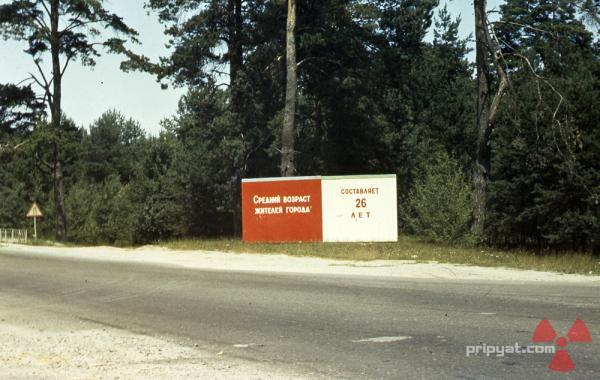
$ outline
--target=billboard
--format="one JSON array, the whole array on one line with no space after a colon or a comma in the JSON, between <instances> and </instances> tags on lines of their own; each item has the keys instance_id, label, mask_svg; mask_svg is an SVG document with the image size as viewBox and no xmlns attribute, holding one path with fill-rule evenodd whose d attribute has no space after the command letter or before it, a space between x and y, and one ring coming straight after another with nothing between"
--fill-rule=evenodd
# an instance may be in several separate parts
<instances>
[{"instance_id":1,"label":"billboard","mask_svg":"<svg viewBox=\"0 0 600 380\"><path fill-rule=\"evenodd\" d=\"M395 175L377 175L373 176L354 176L322 177L323 225L323 240L329 242L359 241L363 242L374 241L397 241L398 236L397 219L397 187Z\"/></svg>"},{"instance_id":2,"label":"billboard","mask_svg":"<svg viewBox=\"0 0 600 380\"><path fill-rule=\"evenodd\" d=\"M294 177L247 179L242 179L242 207L243 241L248 242L312 242L316 241L339 242L397 241L397 206L396 175L366 175L368 176Z\"/></svg>"},{"instance_id":3,"label":"billboard","mask_svg":"<svg viewBox=\"0 0 600 380\"><path fill-rule=\"evenodd\" d=\"M242 180L242 212L243 240L247 242L301 242L322 241L321 177L288 177L283 178L247 179Z\"/></svg>"}]
</instances>

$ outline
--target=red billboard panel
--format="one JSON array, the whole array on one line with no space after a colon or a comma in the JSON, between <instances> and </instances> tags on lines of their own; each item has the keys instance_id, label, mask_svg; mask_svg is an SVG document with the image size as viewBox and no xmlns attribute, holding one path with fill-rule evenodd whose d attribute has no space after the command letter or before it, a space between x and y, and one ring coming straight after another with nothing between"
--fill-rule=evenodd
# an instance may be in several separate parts
<instances>
[{"instance_id":1,"label":"red billboard panel","mask_svg":"<svg viewBox=\"0 0 600 380\"><path fill-rule=\"evenodd\" d=\"M322 222L321 177L291 177L285 178L248 179L242 180L242 208L243 240L247 242L299 242L322 241Z\"/></svg>"}]
</instances>

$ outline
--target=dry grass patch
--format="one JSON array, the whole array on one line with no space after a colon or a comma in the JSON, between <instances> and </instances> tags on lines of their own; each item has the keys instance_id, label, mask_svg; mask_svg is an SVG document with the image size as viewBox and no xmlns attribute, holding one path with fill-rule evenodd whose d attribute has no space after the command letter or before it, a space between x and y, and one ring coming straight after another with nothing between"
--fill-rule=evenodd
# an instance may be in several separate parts
<instances>
[{"instance_id":1,"label":"dry grass patch","mask_svg":"<svg viewBox=\"0 0 600 380\"><path fill-rule=\"evenodd\" d=\"M575 273L591 275L600 275L600 257L589 254L574 253L540 254L522 250L516 251L508 251L485 248L453 246L426 243L416 238L407 236L400 236L398 242L392 243L295 243L273 244L248 244L236 239L186 239L167 242L159 245L169 248L179 250L192 250L219 251L239 253L284 254L295 256L302 256L349 260L413 260L419 262L426 262L433 261L444 263L460 264L493 267L504 267L566 273Z\"/></svg>"}]
</instances>

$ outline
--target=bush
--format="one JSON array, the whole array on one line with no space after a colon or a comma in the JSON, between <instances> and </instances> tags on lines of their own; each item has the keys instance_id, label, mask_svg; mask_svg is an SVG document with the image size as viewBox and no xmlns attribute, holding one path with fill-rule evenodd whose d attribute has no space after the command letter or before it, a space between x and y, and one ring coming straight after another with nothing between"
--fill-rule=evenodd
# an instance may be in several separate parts
<instances>
[{"instance_id":1,"label":"bush","mask_svg":"<svg viewBox=\"0 0 600 380\"><path fill-rule=\"evenodd\" d=\"M132 202L136 205L135 216L133 227L133 244L144 244L183 236L186 231L185 216L185 212L180 197L180 190L175 183L173 179L166 175L160 177L155 181L147 179L138 179L132 183Z\"/></svg>"},{"instance_id":2,"label":"bush","mask_svg":"<svg viewBox=\"0 0 600 380\"><path fill-rule=\"evenodd\" d=\"M463 173L457 161L451 158L445 153L438 153L430 163L426 165L421 177L416 180L414 187L407 200L403 218L404 222L411 232L434 242L456 242L471 243L473 239L469 232L469 228L472 217L472 190Z\"/></svg>"},{"instance_id":3,"label":"bush","mask_svg":"<svg viewBox=\"0 0 600 380\"><path fill-rule=\"evenodd\" d=\"M75 184L70 190L66 199L66 203L69 220L69 240L79 243L90 244L97 244L102 243L122 245L130 245L133 241L132 231L133 217L133 206L128 198L128 186L123 186L116 176L111 176L101 184L93 184L82 181Z\"/></svg>"}]
</instances>

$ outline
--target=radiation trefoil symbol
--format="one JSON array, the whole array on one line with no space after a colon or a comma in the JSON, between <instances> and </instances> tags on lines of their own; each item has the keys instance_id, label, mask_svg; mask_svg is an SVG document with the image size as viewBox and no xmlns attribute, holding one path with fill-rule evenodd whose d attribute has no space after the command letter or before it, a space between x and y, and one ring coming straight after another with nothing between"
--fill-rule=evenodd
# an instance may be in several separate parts
<instances>
[{"instance_id":1,"label":"radiation trefoil symbol","mask_svg":"<svg viewBox=\"0 0 600 380\"><path fill-rule=\"evenodd\" d=\"M557 338L557 334L548 319L543 319L537 326L532 337L532 341L536 343L542 343L555 342L558 347L548 367L550 370L561 372L568 372L575 369L575 364L571 358L566 348L569 343L592 343L591 335L586 325L581 319L577 318L569 330L566 337L562 336Z\"/></svg>"}]
</instances>

